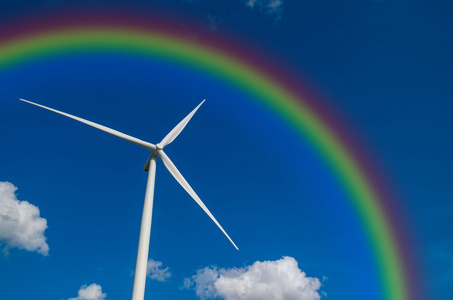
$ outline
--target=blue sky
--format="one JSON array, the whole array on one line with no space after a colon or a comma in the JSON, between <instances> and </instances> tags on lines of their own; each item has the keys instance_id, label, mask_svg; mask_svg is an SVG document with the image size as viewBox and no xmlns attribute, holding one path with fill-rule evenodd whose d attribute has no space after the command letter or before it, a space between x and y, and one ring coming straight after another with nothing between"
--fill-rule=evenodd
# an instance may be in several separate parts
<instances>
[{"instance_id":1,"label":"blue sky","mask_svg":"<svg viewBox=\"0 0 453 300\"><path fill-rule=\"evenodd\" d=\"M312 285L307 299L364 299L381 299L374 263L360 225L338 183L314 151L281 120L238 90L208 75L176 65L148 59L109 55L87 54L77 56L53 58L21 66L0 75L1 118L0 181L12 183L2 185L2 221L15 219L8 207L25 200L37 207L49 226L43 233L50 252L23 249L27 241L17 245L19 229L2 225L0 240L4 252L0 254L2 299L70 299L90 292L93 299L127 299L131 293L146 175L142 168L149 154L147 150L74 121L18 101L22 97L91 120L153 143L157 142L203 99L208 99L178 138L165 151L241 250L237 252L218 229L158 161L150 256L154 269L147 281L145 298L172 299L229 298L238 286L221 281L214 292L199 292L207 284L214 284L215 271L231 277L233 267L255 280L253 271L268 271L278 266ZM423 268L422 276L430 299L448 299L452 293L453 269L451 158L453 76L451 3L447 1L418 2L400 1L255 1L131 1L127 5L121 1L78 1L85 10L123 5L161 13L180 20L200 23L207 34L229 35L261 52L300 76L299 80L312 85L351 126L368 148L400 196L399 200L416 241L414 252ZM76 1L2 2L0 27L6 31L11 20L64 8ZM278 278L271 278L266 284L275 283L277 293L285 293L287 300L296 293L289 278L287 290L282 289Z\"/></svg>"}]
</instances>

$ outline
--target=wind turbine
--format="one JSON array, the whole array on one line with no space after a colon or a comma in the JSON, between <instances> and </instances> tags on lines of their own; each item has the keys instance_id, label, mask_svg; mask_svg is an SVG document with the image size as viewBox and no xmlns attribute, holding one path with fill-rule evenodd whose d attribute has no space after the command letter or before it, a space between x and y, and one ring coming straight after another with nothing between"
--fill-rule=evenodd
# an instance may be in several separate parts
<instances>
[{"instance_id":1,"label":"wind turbine","mask_svg":"<svg viewBox=\"0 0 453 300\"><path fill-rule=\"evenodd\" d=\"M141 224L133 288L132 296L132 300L143 300L144 296L149 246L150 238L152 215L154 193L156 166L156 160L159 156L168 170L179 183L215 223L238 251L239 249L225 231L198 196L163 150L163 148L172 142L181 132L201 105L203 104L204 100L167 134L161 142L155 145L93 122L23 99L18 99L20 100L57 113L81 122L111 134L148 149L152 151L145 165L144 170L148 173L148 177L143 210Z\"/></svg>"}]
</instances>

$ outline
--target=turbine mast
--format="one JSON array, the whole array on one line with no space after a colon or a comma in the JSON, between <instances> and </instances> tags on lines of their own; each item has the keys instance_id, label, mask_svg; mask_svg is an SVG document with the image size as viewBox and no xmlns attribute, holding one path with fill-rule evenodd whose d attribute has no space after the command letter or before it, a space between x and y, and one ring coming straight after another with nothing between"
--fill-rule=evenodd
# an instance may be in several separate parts
<instances>
[{"instance_id":1,"label":"turbine mast","mask_svg":"<svg viewBox=\"0 0 453 300\"><path fill-rule=\"evenodd\" d=\"M143 300L144 298L146 278L149 247L151 229L154 191L155 183L156 165L157 153L153 151L150 157L149 164L148 177L143 210L140 231L139 240L133 286L132 300Z\"/></svg>"}]
</instances>

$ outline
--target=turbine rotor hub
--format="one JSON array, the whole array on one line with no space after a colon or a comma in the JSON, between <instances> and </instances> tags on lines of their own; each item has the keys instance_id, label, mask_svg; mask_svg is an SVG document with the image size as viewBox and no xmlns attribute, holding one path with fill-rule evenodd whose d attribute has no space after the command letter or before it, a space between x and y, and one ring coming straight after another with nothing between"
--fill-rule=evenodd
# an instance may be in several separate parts
<instances>
[{"instance_id":1,"label":"turbine rotor hub","mask_svg":"<svg viewBox=\"0 0 453 300\"><path fill-rule=\"evenodd\" d=\"M150 157L154 157L155 158L159 157L159 154L157 150L153 150L150 156Z\"/></svg>"}]
</instances>

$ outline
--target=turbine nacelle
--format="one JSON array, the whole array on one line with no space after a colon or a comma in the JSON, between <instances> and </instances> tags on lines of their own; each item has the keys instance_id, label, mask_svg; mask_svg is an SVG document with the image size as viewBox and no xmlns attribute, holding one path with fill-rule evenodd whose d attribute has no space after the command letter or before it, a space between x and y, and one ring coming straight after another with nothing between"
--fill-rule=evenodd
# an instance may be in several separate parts
<instances>
[{"instance_id":1,"label":"turbine nacelle","mask_svg":"<svg viewBox=\"0 0 453 300\"><path fill-rule=\"evenodd\" d=\"M163 150L163 146L159 143L155 145L155 149L153 150L152 151L145 164L143 170L146 172L150 171L149 170L149 166L151 158L155 158L159 157L159 150Z\"/></svg>"}]
</instances>

